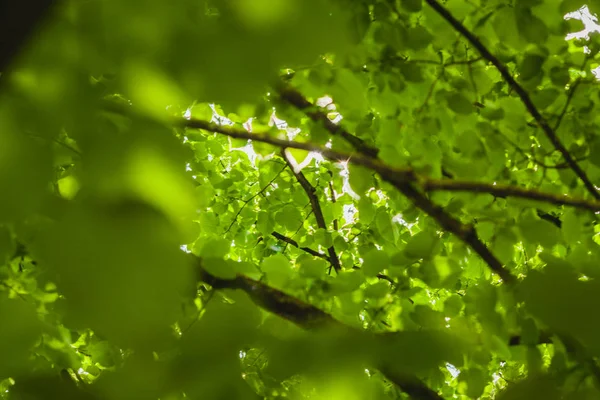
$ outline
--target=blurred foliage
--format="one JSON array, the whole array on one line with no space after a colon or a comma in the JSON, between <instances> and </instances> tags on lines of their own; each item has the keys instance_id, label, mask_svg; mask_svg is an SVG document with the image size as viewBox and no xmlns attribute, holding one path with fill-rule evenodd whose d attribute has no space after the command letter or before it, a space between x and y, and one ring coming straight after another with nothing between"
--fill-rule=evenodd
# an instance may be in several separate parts
<instances>
[{"instance_id":1,"label":"blurred foliage","mask_svg":"<svg viewBox=\"0 0 600 400\"><path fill-rule=\"evenodd\" d=\"M509 184L540 192L594 200L500 72L432 6L437 0L217 0L147 1L69 0L60 2L0 77L0 399L406 399L596 399L600 397L600 327L594 314L600 307L600 226L597 212L544 202L466 191L435 191L427 196L441 211L474 228L481 241L517 280L512 287L495 275L475 251L371 169L302 150L289 152L296 166L288 166L279 149L261 142L227 137L215 131L185 128L185 122L194 119L319 145L355 155L339 127L375 150L384 165L409 168L426 177ZM600 12L599 0L447 0L440 3L506 67L592 183L600 187L600 87L594 73L600 66L600 35L596 32L565 40L583 28L579 19L563 17L587 4L591 13ZM310 102L302 106L277 94L283 80ZM212 280L203 281L193 257L199 256ZM318 329L334 320L333 329Z\"/></svg>"}]
</instances>

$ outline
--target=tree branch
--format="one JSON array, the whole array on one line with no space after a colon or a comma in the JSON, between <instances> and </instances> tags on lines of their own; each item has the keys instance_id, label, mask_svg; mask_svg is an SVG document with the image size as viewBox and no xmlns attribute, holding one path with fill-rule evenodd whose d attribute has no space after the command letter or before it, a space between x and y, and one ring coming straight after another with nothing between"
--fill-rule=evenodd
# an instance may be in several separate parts
<instances>
[{"instance_id":1,"label":"tree branch","mask_svg":"<svg viewBox=\"0 0 600 400\"><path fill-rule=\"evenodd\" d=\"M431 200L414 188L413 183L418 181L418 175L410 168L394 171L403 171L398 175L388 166L376 160L378 149L367 147L352 140L354 136L350 134L350 140L345 136L343 136L357 151L367 158L359 157L358 163L371 169L378 173L383 180L391 184L416 205L420 209L433 218L445 229L458 237L475 251L489 266L492 271L496 273L507 283L515 282L516 278L510 273L477 236L474 227L465 225L447 213L440 207L434 204ZM311 104L298 93L289 89L293 95L293 99L288 101L302 110L310 109ZM317 111L311 111L313 118L322 119L327 117L324 113ZM338 126L334 124L326 124L325 127L333 134L337 133ZM353 155L347 161L357 163L357 157ZM329 158L326 153L322 155ZM366 165L373 162L371 166Z\"/></svg>"},{"instance_id":2,"label":"tree branch","mask_svg":"<svg viewBox=\"0 0 600 400\"><path fill-rule=\"evenodd\" d=\"M282 148L281 155L309 198L313 212L317 222L317 226L322 229L327 230L327 225L325 221L319 201L316 194L316 188L310 184L304 175L301 171L297 171L285 148ZM333 245L327 249L329 256L329 261L336 272L341 272L341 265L338 257Z\"/></svg>"},{"instance_id":3,"label":"tree branch","mask_svg":"<svg viewBox=\"0 0 600 400\"><path fill-rule=\"evenodd\" d=\"M436 0L425 0L439 15L452 25L454 29L464 36L479 52L482 56L494 65L508 84L518 95L528 111L542 129L547 137L553 145L561 154L570 167L583 183L587 190L596 200L600 200L600 194L594 185L586 174L577 163L545 119L533 103L528 93L513 77L506 66L486 48L480 40L472 33L445 8Z\"/></svg>"},{"instance_id":4,"label":"tree branch","mask_svg":"<svg viewBox=\"0 0 600 400\"><path fill-rule=\"evenodd\" d=\"M189 253L190 259L197 268L199 280L211 285L215 289L236 289L244 291L256 305L297 325L305 330L319 330L333 328L351 334L364 335L365 331L345 325L320 309L270 287L262 282L240 275L232 279L219 278L209 273L202 265L202 259ZM419 400L442 400L444 399L415 376L396 372L386 364L374 366L381 371L384 376L413 398Z\"/></svg>"},{"instance_id":5,"label":"tree branch","mask_svg":"<svg viewBox=\"0 0 600 400\"><path fill-rule=\"evenodd\" d=\"M280 240L288 244L316 257L324 259L330 262L329 258L326 254L319 252L307 247L300 247L297 241L275 231L270 234Z\"/></svg>"},{"instance_id":6,"label":"tree branch","mask_svg":"<svg viewBox=\"0 0 600 400\"><path fill-rule=\"evenodd\" d=\"M338 135L345 139L355 150L369 157L376 158L379 150L376 148L366 144L363 140L351 134L341 126L334 123L328 118L327 114L317 109L315 105L308 101L302 94L292 87L280 81L276 86L276 90L278 91L280 98L305 113L309 118L315 122L322 122L327 130L333 135Z\"/></svg>"},{"instance_id":7,"label":"tree branch","mask_svg":"<svg viewBox=\"0 0 600 400\"><path fill-rule=\"evenodd\" d=\"M175 125L185 128L198 129L221 134L238 139L245 139L270 144L276 147L283 148L293 148L308 151L318 152L324 157L330 160L337 161L350 162L371 169L376 172L382 171L391 171L398 176L411 181L417 178L414 172L411 168L393 168L388 166L376 159L358 154L353 154L345 153L333 150L307 142L297 142L278 138L266 133L252 133L234 126L226 126L192 118L190 119L180 118L174 121Z\"/></svg>"},{"instance_id":8,"label":"tree branch","mask_svg":"<svg viewBox=\"0 0 600 400\"><path fill-rule=\"evenodd\" d=\"M496 273L507 283L514 283L516 279L491 252L478 237L473 226L464 224L444 211L412 186L412 182L418 182L418 175L410 168L399 169L391 167L378 160L359 155L349 155L308 143L302 143L275 138L266 134L250 133L242 129L214 124L206 121L191 119L183 119L182 125L192 128L197 128L224 134L233 137L259 141L283 148L287 147L319 152L325 157L331 160L351 162L368 168L378 173L383 180L391 184L412 201L415 205L433 218L446 230L454 234L473 249L489 266L492 271Z\"/></svg>"},{"instance_id":9,"label":"tree branch","mask_svg":"<svg viewBox=\"0 0 600 400\"><path fill-rule=\"evenodd\" d=\"M471 181L445 180L427 179L422 181L422 186L425 191L454 191L463 192L486 193L499 197L515 197L545 202L557 205L566 205L589 210L595 212L600 211L600 201L580 199L564 195L550 193L546 193L531 189L522 188L517 186Z\"/></svg>"},{"instance_id":10,"label":"tree branch","mask_svg":"<svg viewBox=\"0 0 600 400\"><path fill-rule=\"evenodd\" d=\"M437 221L442 228L458 237L462 241L476 252L492 271L498 275L506 284L512 284L516 282L516 277L508 270L504 266L501 262L479 238L475 229L471 224L464 224L443 210L443 208L435 204L421 192L415 189L413 185L398 180L392 175L381 175L382 178L393 185L408 198L420 209Z\"/></svg>"}]
</instances>

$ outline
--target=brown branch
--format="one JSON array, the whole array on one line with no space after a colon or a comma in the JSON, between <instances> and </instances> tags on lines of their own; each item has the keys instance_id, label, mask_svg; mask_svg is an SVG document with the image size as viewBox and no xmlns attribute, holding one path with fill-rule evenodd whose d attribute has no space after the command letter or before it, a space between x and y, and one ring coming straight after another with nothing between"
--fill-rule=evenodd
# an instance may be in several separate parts
<instances>
[{"instance_id":1,"label":"brown branch","mask_svg":"<svg viewBox=\"0 0 600 400\"><path fill-rule=\"evenodd\" d=\"M482 193L487 193L499 197L515 197L545 202L557 205L566 205L586 209L595 212L600 210L600 201L588 200L562 195L537 191L516 186L499 184L493 184L482 182L470 181L444 180L428 179L423 181L422 188L426 191L452 191Z\"/></svg>"},{"instance_id":2,"label":"brown branch","mask_svg":"<svg viewBox=\"0 0 600 400\"><path fill-rule=\"evenodd\" d=\"M173 122L180 127L205 130L210 132L219 133L233 138L250 140L269 144L281 148L293 148L308 151L318 152L324 157L330 160L337 161L350 162L371 169L376 172L383 171L391 171L398 176L411 181L417 177L411 168L394 168L390 167L376 159L358 154L353 154L345 153L333 150L307 142L299 142L280 139L267 133L252 133L234 126L226 126L192 118L190 119L179 118Z\"/></svg>"},{"instance_id":3,"label":"brown branch","mask_svg":"<svg viewBox=\"0 0 600 400\"><path fill-rule=\"evenodd\" d=\"M349 155L308 143L302 143L275 138L266 134L251 134L242 129L214 124L209 122L192 119L183 119L182 124L191 128L197 128L224 134L236 138L243 138L271 144L283 148L287 147L319 152L327 159L339 161L346 161L366 167L378 173L382 179L391 184L412 201L416 206L436 220L443 228L457 236L473 249L489 266L492 271L496 273L507 283L514 283L516 279L478 238L473 227L462 223L447 213L412 186L412 182L418 182L418 175L410 168L399 169L391 167L378 160L359 155Z\"/></svg>"},{"instance_id":4,"label":"brown branch","mask_svg":"<svg viewBox=\"0 0 600 400\"><path fill-rule=\"evenodd\" d=\"M296 170L289 155L287 153L285 148L282 148L281 155L309 198L312 210L315 216L318 228L327 230L327 225L325 221L319 201L316 194L316 188L310 184L302 172ZM336 272L341 272L341 265L338 257L333 245L327 249L329 256L329 261Z\"/></svg>"},{"instance_id":5,"label":"brown branch","mask_svg":"<svg viewBox=\"0 0 600 400\"><path fill-rule=\"evenodd\" d=\"M496 273L507 283L515 282L515 278L492 253L478 237L473 226L464 224L447 213L414 187L413 182L426 186L429 180L421 178L410 168L393 168L382 163L378 160L359 155L350 155L307 143L301 143L275 138L266 134L251 134L244 130L192 119L193 120L184 120L184 124L192 128L198 128L227 135L231 137L249 139L271 144L283 148L287 147L319 152L325 157L331 160L346 161L366 167L378 173L383 180L391 184L407 197L419 208L438 222L444 229L460 238L463 242L471 247L488 265L492 271ZM589 209L591 202L569 198L562 199L550 194L544 194L544 200L554 202L582 207ZM541 198L538 194L527 192L520 188L504 186L504 190L510 190L511 195L529 198ZM458 181L454 181L457 187L470 184ZM496 190L491 185L488 190Z\"/></svg>"},{"instance_id":6,"label":"brown branch","mask_svg":"<svg viewBox=\"0 0 600 400\"><path fill-rule=\"evenodd\" d=\"M274 231L271 235L280 240L316 257L324 259L330 262L329 258L326 254L319 252L307 247L301 247L298 242L293 239Z\"/></svg>"},{"instance_id":7,"label":"brown branch","mask_svg":"<svg viewBox=\"0 0 600 400\"><path fill-rule=\"evenodd\" d=\"M345 325L317 307L306 303L269 286L262 282L240 275L232 279L222 279L211 274L202 266L202 259L189 253L190 261L197 267L198 279L210 285L215 289L236 289L244 291L256 305L297 325L305 330L320 330L332 328L349 334L364 335L365 331ZM379 369L386 378L395 384L403 391L413 398L419 400L443 400L442 397L415 376L399 373L386 364L382 362L374 367ZM378 337L385 339L386 335L382 334L374 334Z\"/></svg>"},{"instance_id":8,"label":"brown branch","mask_svg":"<svg viewBox=\"0 0 600 400\"><path fill-rule=\"evenodd\" d=\"M280 82L276 87L281 99L297 108L305 113L309 118L315 122L322 122L326 129L333 135L338 135L345 139L355 150L369 157L376 158L379 150L374 147L368 145L361 139L351 134L340 125L335 124L328 118L327 114L317 109L315 105L308 101L302 94L292 87Z\"/></svg>"},{"instance_id":9,"label":"brown branch","mask_svg":"<svg viewBox=\"0 0 600 400\"><path fill-rule=\"evenodd\" d=\"M456 236L468 246L472 248L488 266L491 270L499 276L506 284L512 284L516 282L516 278L510 271L506 269L502 263L478 237L475 229L473 225L463 223L443 210L443 208L435 204L421 192L416 189L411 184L397 180L393 175L381 175L382 178L393 185L403 194L412 201L414 205L433 218L442 228Z\"/></svg>"},{"instance_id":10,"label":"brown branch","mask_svg":"<svg viewBox=\"0 0 600 400\"><path fill-rule=\"evenodd\" d=\"M561 154L570 167L583 183L586 188L592 195L595 199L600 200L600 194L586 174L577 163L545 119L533 103L528 93L514 78L506 66L486 48L480 40L472 33L444 7L436 0L425 0L437 13L453 26L453 28L465 37L479 52L482 56L494 65L508 84L518 95L528 111L542 129L547 137L553 145Z\"/></svg>"},{"instance_id":11,"label":"brown branch","mask_svg":"<svg viewBox=\"0 0 600 400\"><path fill-rule=\"evenodd\" d=\"M465 225L447 213L440 207L434 204L431 200L414 188L411 182L417 182L417 176L412 169L403 169L401 174L395 173L390 167L375 160L379 150L364 146L364 143L357 143L343 136L359 153L368 158L352 156L347 160L367 167L378 173L382 179L390 183L415 204L420 209L433 218L445 229L457 236L474 250L489 266L492 271L496 273L507 283L515 282L516 278L510 273L477 236L474 227ZM310 110L310 103L299 93L295 91L290 91L295 97L295 101L287 100L292 104L296 105L300 110ZM333 134L337 134L339 127L333 123L324 125ZM318 111L310 111L321 115L314 117L319 119L326 118L325 114ZM323 153L325 157L329 158L327 154ZM371 166L366 165L373 162Z\"/></svg>"}]
</instances>

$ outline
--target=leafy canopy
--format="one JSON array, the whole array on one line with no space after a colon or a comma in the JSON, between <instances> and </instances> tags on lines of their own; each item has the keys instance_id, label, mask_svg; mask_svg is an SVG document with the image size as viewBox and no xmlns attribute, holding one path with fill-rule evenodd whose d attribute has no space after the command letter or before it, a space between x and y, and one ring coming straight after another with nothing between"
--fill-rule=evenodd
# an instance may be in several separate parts
<instances>
[{"instance_id":1,"label":"leafy canopy","mask_svg":"<svg viewBox=\"0 0 600 400\"><path fill-rule=\"evenodd\" d=\"M600 397L600 327L596 314L600 308L600 87L594 73L600 65L600 34L580 31L600 8L598 0L360 0L84 1L67 1L38 7L25 0L3 8L0 23L0 79L0 399L419 399L594 399Z\"/></svg>"}]
</instances>

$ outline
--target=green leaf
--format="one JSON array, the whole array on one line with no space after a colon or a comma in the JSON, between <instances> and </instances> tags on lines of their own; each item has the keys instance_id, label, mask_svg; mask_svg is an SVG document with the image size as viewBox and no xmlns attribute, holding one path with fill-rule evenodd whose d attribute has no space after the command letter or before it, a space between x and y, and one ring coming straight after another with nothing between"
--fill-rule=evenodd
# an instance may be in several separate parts
<instances>
[{"instance_id":1,"label":"green leaf","mask_svg":"<svg viewBox=\"0 0 600 400\"><path fill-rule=\"evenodd\" d=\"M407 30L408 47L414 50L418 50L426 48L433 40L433 35L424 27L418 24L418 26L410 28Z\"/></svg>"},{"instance_id":2,"label":"green leaf","mask_svg":"<svg viewBox=\"0 0 600 400\"><path fill-rule=\"evenodd\" d=\"M384 251L374 249L363 255L363 259L362 270L366 276L375 276L382 271L387 268L390 262L389 257Z\"/></svg>"},{"instance_id":3,"label":"green leaf","mask_svg":"<svg viewBox=\"0 0 600 400\"><path fill-rule=\"evenodd\" d=\"M268 282L276 287L283 287L291 276L291 265L288 259L283 254L278 254L265 258L261 264L261 271L267 275Z\"/></svg>"},{"instance_id":4,"label":"green leaf","mask_svg":"<svg viewBox=\"0 0 600 400\"><path fill-rule=\"evenodd\" d=\"M3 226L0 226L0 266L5 264L15 253L16 249L16 245L9 229Z\"/></svg>"},{"instance_id":5,"label":"green leaf","mask_svg":"<svg viewBox=\"0 0 600 400\"><path fill-rule=\"evenodd\" d=\"M368 189L370 189L373 185L373 180L371 171L363 167L350 164L348 168L349 170L349 181L351 186L355 193L359 194L362 198Z\"/></svg>"},{"instance_id":6,"label":"green leaf","mask_svg":"<svg viewBox=\"0 0 600 400\"><path fill-rule=\"evenodd\" d=\"M364 295L366 298L379 299L383 298L390 292L390 287L388 283L384 281L381 281L374 284L367 286L364 291Z\"/></svg>"},{"instance_id":7,"label":"green leaf","mask_svg":"<svg viewBox=\"0 0 600 400\"><path fill-rule=\"evenodd\" d=\"M539 18L531 13L530 9L524 8L517 8L516 15L516 21L519 33L524 40L532 44L542 45L547 41L549 33L546 24Z\"/></svg>"},{"instance_id":8,"label":"green leaf","mask_svg":"<svg viewBox=\"0 0 600 400\"><path fill-rule=\"evenodd\" d=\"M421 67L417 63L411 62L404 62L399 65L400 72L407 82L418 83L424 81L423 71Z\"/></svg>"},{"instance_id":9,"label":"green leaf","mask_svg":"<svg viewBox=\"0 0 600 400\"><path fill-rule=\"evenodd\" d=\"M532 271L519 287L519 299L526 302L528 310L534 315L550 327L571 334L596 354L600 351L600 343L598 334L600 330L600 324L594 319L587 318L585 311L600 304L599 289L597 282L592 281L586 282L579 281L574 271L561 266L548 265L543 272ZM560 296L555 295L560 292Z\"/></svg>"},{"instance_id":10,"label":"green leaf","mask_svg":"<svg viewBox=\"0 0 600 400\"><path fill-rule=\"evenodd\" d=\"M320 228L315 231L313 237L316 243L326 248L332 247L333 243L332 234L324 229L320 229Z\"/></svg>"},{"instance_id":11,"label":"green leaf","mask_svg":"<svg viewBox=\"0 0 600 400\"><path fill-rule=\"evenodd\" d=\"M550 69L549 75L551 80L553 84L562 88L570 82L570 76L568 68L556 66Z\"/></svg>"},{"instance_id":12,"label":"green leaf","mask_svg":"<svg viewBox=\"0 0 600 400\"><path fill-rule=\"evenodd\" d=\"M464 304L460 296L453 294L447 298L444 302L444 312L447 316L451 318L457 316L460 312L464 305Z\"/></svg>"},{"instance_id":13,"label":"green leaf","mask_svg":"<svg viewBox=\"0 0 600 400\"><path fill-rule=\"evenodd\" d=\"M392 220L390 216L384 207L380 207L376 213L375 220L375 224L380 236L385 240L392 243L396 243L398 233L396 227L392 224Z\"/></svg>"},{"instance_id":14,"label":"green leaf","mask_svg":"<svg viewBox=\"0 0 600 400\"><path fill-rule=\"evenodd\" d=\"M407 257L411 258L420 259L433 257L434 248L438 240L434 232L430 231L422 231L410 237L404 249L404 253Z\"/></svg>"},{"instance_id":15,"label":"green leaf","mask_svg":"<svg viewBox=\"0 0 600 400\"><path fill-rule=\"evenodd\" d=\"M537 54L526 54L519 68L520 78L524 80L529 80L541 73L543 64L546 58Z\"/></svg>"},{"instance_id":16,"label":"green leaf","mask_svg":"<svg viewBox=\"0 0 600 400\"><path fill-rule=\"evenodd\" d=\"M287 205L282 208L282 210L275 214L275 221L284 227L289 231L293 231L297 230L301 226L303 222L303 218L301 213L299 209L292 205Z\"/></svg>"},{"instance_id":17,"label":"green leaf","mask_svg":"<svg viewBox=\"0 0 600 400\"><path fill-rule=\"evenodd\" d=\"M231 242L225 239L211 238L204 242L201 250L199 255L204 258L222 258L229 253L231 246Z\"/></svg>"},{"instance_id":18,"label":"green leaf","mask_svg":"<svg viewBox=\"0 0 600 400\"><path fill-rule=\"evenodd\" d=\"M552 105L556 100L560 94L560 91L554 88L547 88L539 91L532 96L532 100L538 109L542 110Z\"/></svg>"},{"instance_id":19,"label":"green leaf","mask_svg":"<svg viewBox=\"0 0 600 400\"><path fill-rule=\"evenodd\" d=\"M489 378L485 372L479 368L471 368L465 371L461 371L460 378L463 381L467 383L467 388L466 395L471 398L478 398L482 395L487 384Z\"/></svg>"},{"instance_id":20,"label":"green leaf","mask_svg":"<svg viewBox=\"0 0 600 400\"><path fill-rule=\"evenodd\" d=\"M323 260L319 259L312 259L308 258L303 260L300 264L300 273L305 276L312 278L322 278L324 275L328 267L327 263Z\"/></svg>"},{"instance_id":21,"label":"green leaf","mask_svg":"<svg viewBox=\"0 0 600 400\"><path fill-rule=\"evenodd\" d=\"M600 168L600 138L595 138L592 142L590 146L590 154L589 158L590 162L596 166L596 167Z\"/></svg>"},{"instance_id":22,"label":"green leaf","mask_svg":"<svg viewBox=\"0 0 600 400\"><path fill-rule=\"evenodd\" d=\"M545 220L537 219L533 217L529 217L522 220L519 224L520 232L523 240L530 244L541 245L549 249L559 241L559 232L556 226Z\"/></svg>"},{"instance_id":23,"label":"green leaf","mask_svg":"<svg viewBox=\"0 0 600 400\"><path fill-rule=\"evenodd\" d=\"M421 11L422 7L422 0L401 0L400 3L403 9L404 9L409 12L417 12Z\"/></svg>"},{"instance_id":24,"label":"green leaf","mask_svg":"<svg viewBox=\"0 0 600 400\"><path fill-rule=\"evenodd\" d=\"M461 93L449 93L446 97L447 103L449 108L456 113L459 114L465 115L473 113L476 110L473 104L466 96Z\"/></svg>"}]
</instances>

